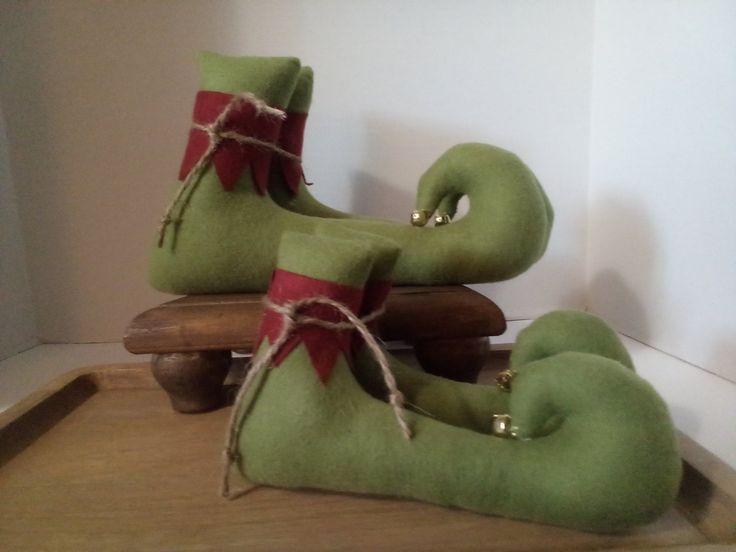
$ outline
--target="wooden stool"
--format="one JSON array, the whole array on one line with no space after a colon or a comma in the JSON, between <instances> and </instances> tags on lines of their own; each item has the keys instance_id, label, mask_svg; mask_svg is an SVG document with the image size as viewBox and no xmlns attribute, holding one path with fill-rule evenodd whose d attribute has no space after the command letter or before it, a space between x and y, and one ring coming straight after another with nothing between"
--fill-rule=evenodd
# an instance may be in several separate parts
<instances>
[{"instance_id":1,"label":"wooden stool","mask_svg":"<svg viewBox=\"0 0 736 552\"><path fill-rule=\"evenodd\" d=\"M152 354L152 374L168 394L175 410L188 413L200 412L216 408L224 402L223 383L230 367L231 352L251 354L263 310L262 294L191 295L166 303L137 315L127 329L123 340L127 350L136 354ZM462 286L437 287L394 287L387 301L386 312L379 320L379 336L385 341L401 340L412 345L417 359L427 372L460 381L475 382L489 351L488 336L500 335L506 328L505 316L497 305L481 294Z\"/></svg>"}]
</instances>

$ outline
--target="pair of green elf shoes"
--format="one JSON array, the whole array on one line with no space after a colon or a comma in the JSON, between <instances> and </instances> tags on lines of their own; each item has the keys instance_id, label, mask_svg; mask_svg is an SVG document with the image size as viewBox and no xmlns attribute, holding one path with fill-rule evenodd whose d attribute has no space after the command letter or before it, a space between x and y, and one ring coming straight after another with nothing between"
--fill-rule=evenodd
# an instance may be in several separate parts
<instances>
[{"instance_id":1,"label":"pair of green elf shoes","mask_svg":"<svg viewBox=\"0 0 736 552\"><path fill-rule=\"evenodd\" d=\"M300 154L306 117L311 101L313 75L311 69L301 67L297 58L230 57L208 53L200 54L200 89L195 102L193 121L175 198L166 212L150 260L149 280L156 289L180 294L266 291L280 240L285 231L311 233L324 218L337 219L342 228L365 231L394 240L403 248L394 273L395 283L425 285L491 282L511 278L526 270L543 255L551 230L553 216L549 201L534 175L514 154L492 146L477 143L456 145L439 158L420 179L412 224L357 217L328 208L311 196L304 183ZM462 195L469 197L469 212L457 221L449 222ZM434 212L438 226L424 226Z\"/></svg>"},{"instance_id":2,"label":"pair of green elf shoes","mask_svg":"<svg viewBox=\"0 0 736 552\"><path fill-rule=\"evenodd\" d=\"M446 284L496 281L513 277L530 267L544 253L552 224L552 209L532 172L513 154L485 144L464 144L448 150L421 178L411 225L354 217L319 204L305 188L300 157L306 115L311 101L312 73L293 58L234 58L204 53L200 58L201 82L177 192L163 219L151 260L150 279L156 288L181 294L266 291L268 300L253 365L235 404L227 445L228 468L255 483L291 488L308 488L396 496L492 514L595 531L619 531L654 520L671 506L678 489L681 467L673 428L665 404L651 387L634 373L631 360L614 332L594 316L573 312L553 312L539 319L520 335L511 358L511 368L495 386L462 384L423 374L391 357L370 334L392 282L402 284ZM450 222L461 196L469 197L470 211L462 219ZM435 214L435 227L424 226Z\"/></svg>"}]
</instances>

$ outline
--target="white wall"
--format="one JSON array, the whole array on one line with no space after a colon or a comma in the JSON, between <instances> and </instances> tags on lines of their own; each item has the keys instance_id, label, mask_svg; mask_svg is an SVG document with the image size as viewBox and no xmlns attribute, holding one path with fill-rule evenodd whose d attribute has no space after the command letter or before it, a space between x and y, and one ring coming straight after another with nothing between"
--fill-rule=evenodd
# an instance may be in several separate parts
<instances>
[{"instance_id":1,"label":"white wall","mask_svg":"<svg viewBox=\"0 0 736 552\"><path fill-rule=\"evenodd\" d=\"M28 247L30 273L37 306L41 340L70 342L118 340L131 316L165 298L149 289L145 280L146 257L156 224L169 198L185 141L196 83L194 59L197 50L210 49L232 54L297 55L316 70L316 92L305 148L306 167L318 197L337 207L407 220L418 176L451 144L472 140L494 143L519 153L538 175L556 207L557 220L549 251L543 261L518 280L485 287L512 318L527 318L559 306L583 307L584 295L586 202L593 4L584 0L558 2L418 1L377 1L161 2L157 0L129 3L70 0L57 2L7 2L0 12L1 92L8 117L8 133Z\"/></svg>"},{"instance_id":2,"label":"white wall","mask_svg":"<svg viewBox=\"0 0 736 552\"><path fill-rule=\"evenodd\" d=\"M185 138L195 80L191 66L198 47L190 37L215 37L220 18L209 16L218 9L211 4L135 3L62 1L58 2L4 2L0 14L0 91L7 119L9 147L27 247L29 271L36 308L39 337L47 342L119 341L130 317L166 298L149 289L145 281L146 252L174 179ZM211 41L215 49L224 44Z\"/></svg>"},{"instance_id":3,"label":"white wall","mask_svg":"<svg viewBox=\"0 0 736 552\"><path fill-rule=\"evenodd\" d=\"M37 344L32 297L27 275L24 243L18 211L15 190L10 172L4 116L0 105L0 361Z\"/></svg>"},{"instance_id":4,"label":"white wall","mask_svg":"<svg viewBox=\"0 0 736 552\"><path fill-rule=\"evenodd\" d=\"M556 208L556 222L549 250L541 262L519 278L501 284L477 286L498 302L509 318L531 318L558 307L584 307L585 241L593 7L591 2L391 1L373 2L265 2L244 4L240 19L243 24L235 52L297 54L315 69L315 96L306 138L305 152L307 175L317 183L312 189L318 197L340 208L408 220L418 176L446 149L457 142L474 141L494 143L518 153L537 174Z\"/></svg>"},{"instance_id":5,"label":"white wall","mask_svg":"<svg viewBox=\"0 0 736 552\"><path fill-rule=\"evenodd\" d=\"M736 167L736 3L725 0L689 2L643 2L603 0L597 3L591 156L589 268L589 300L592 310L605 316L623 332L679 358L736 382Z\"/></svg>"},{"instance_id":6,"label":"white wall","mask_svg":"<svg viewBox=\"0 0 736 552\"><path fill-rule=\"evenodd\" d=\"M736 417L736 385L679 359L630 338L623 337L623 342L630 353L637 368L638 374L650 382L667 403L673 421L677 428L736 470L736 426L733 422Z\"/></svg>"},{"instance_id":7,"label":"white wall","mask_svg":"<svg viewBox=\"0 0 736 552\"><path fill-rule=\"evenodd\" d=\"M618 330L652 347L627 339L641 372L666 399L678 428L736 467L736 299L736 65L736 4L725 0L688 2L599 0L596 4L588 262L589 308L612 323Z\"/></svg>"}]
</instances>

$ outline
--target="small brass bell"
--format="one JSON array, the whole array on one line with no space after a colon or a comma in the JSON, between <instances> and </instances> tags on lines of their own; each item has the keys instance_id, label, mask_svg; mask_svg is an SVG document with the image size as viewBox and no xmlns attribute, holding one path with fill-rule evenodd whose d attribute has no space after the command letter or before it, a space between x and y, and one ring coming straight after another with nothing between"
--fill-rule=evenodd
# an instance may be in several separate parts
<instances>
[{"instance_id":1,"label":"small brass bell","mask_svg":"<svg viewBox=\"0 0 736 552\"><path fill-rule=\"evenodd\" d=\"M493 415L492 422L492 435L503 438L514 438L515 436L511 425L512 423L511 416L507 414L499 414L497 415Z\"/></svg>"},{"instance_id":2,"label":"small brass bell","mask_svg":"<svg viewBox=\"0 0 736 552\"><path fill-rule=\"evenodd\" d=\"M502 390L506 392L511 392L511 385L512 381L516 374L516 372L510 369L507 369L502 371L496 376L495 381L496 385Z\"/></svg>"},{"instance_id":3,"label":"small brass bell","mask_svg":"<svg viewBox=\"0 0 736 552\"><path fill-rule=\"evenodd\" d=\"M424 209L418 209L413 211L412 210L410 221L411 225L421 227L426 225L429 219L431 212Z\"/></svg>"},{"instance_id":4,"label":"small brass bell","mask_svg":"<svg viewBox=\"0 0 736 552\"><path fill-rule=\"evenodd\" d=\"M445 213L437 213L439 214L435 215L434 220L435 226L442 226L450 223L452 219L451 218L449 214Z\"/></svg>"}]
</instances>

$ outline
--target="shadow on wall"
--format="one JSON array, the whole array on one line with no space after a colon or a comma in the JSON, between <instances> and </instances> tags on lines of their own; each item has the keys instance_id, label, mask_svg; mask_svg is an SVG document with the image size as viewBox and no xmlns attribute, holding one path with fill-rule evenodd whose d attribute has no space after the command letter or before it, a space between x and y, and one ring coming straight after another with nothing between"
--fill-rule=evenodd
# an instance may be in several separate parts
<instances>
[{"instance_id":1,"label":"shadow on wall","mask_svg":"<svg viewBox=\"0 0 736 552\"><path fill-rule=\"evenodd\" d=\"M237 5L221 5L215 10L207 3L192 3L178 10L168 3L105 3L92 6L85 2L43 3L14 3L6 7L1 22L0 49L3 53L0 88L7 121L11 163L26 240L30 278L37 305L40 337L47 342L116 341L133 314L166 297L151 290L146 281L147 258L157 222L170 197L187 135L196 80L196 52L202 49L233 50L239 38Z\"/></svg>"},{"instance_id":2,"label":"shadow on wall","mask_svg":"<svg viewBox=\"0 0 736 552\"><path fill-rule=\"evenodd\" d=\"M715 372L720 376L727 379L732 382L736 383L736 336L727 337L724 335L719 339L711 352L710 357L705 364L706 367L716 367L710 371Z\"/></svg>"},{"instance_id":3,"label":"shadow on wall","mask_svg":"<svg viewBox=\"0 0 736 552\"><path fill-rule=\"evenodd\" d=\"M596 202L590 209L590 236L589 263L591 275L588 291L588 304L591 312L602 317L620 332L645 342L652 336L646 304L657 304L661 295L657 285L660 262L653 227L646 212L636 205L620 198L611 198Z\"/></svg>"},{"instance_id":4,"label":"shadow on wall","mask_svg":"<svg viewBox=\"0 0 736 552\"><path fill-rule=\"evenodd\" d=\"M395 220L404 223L408 222L409 218L408 214L413 208L415 194L403 187L399 187L388 178L381 178L364 171L357 171L352 174L351 181L351 190L352 194L351 211L359 214Z\"/></svg>"},{"instance_id":5,"label":"shadow on wall","mask_svg":"<svg viewBox=\"0 0 736 552\"><path fill-rule=\"evenodd\" d=\"M369 117L365 122L364 156L361 167L376 167L371 173L365 170L353 173L350 183L352 195L351 210L361 214L393 219L406 223L415 205L416 187L421 176L447 149L459 143L475 141L494 143L494 137L487 136L481 139L467 134L460 129L425 125L379 117Z\"/></svg>"},{"instance_id":6,"label":"shadow on wall","mask_svg":"<svg viewBox=\"0 0 736 552\"><path fill-rule=\"evenodd\" d=\"M650 331L646 309L637 294L618 271L614 269L604 269L596 272L592 280L588 292L592 298L590 303L592 312L602 317L619 331L625 334L645 342L650 338Z\"/></svg>"},{"instance_id":7,"label":"shadow on wall","mask_svg":"<svg viewBox=\"0 0 736 552\"><path fill-rule=\"evenodd\" d=\"M568 256L554 255L547 252L539 261L526 272L510 280L493 283L475 284L468 286L494 300L507 316L507 320L533 320L552 310L585 310L585 292L581 285L559 285L551 289L550 280L555 280L567 283L580 281L577 260ZM513 304L521 305L522 307L512 311Z\"/></svg>"}]
</instances>

